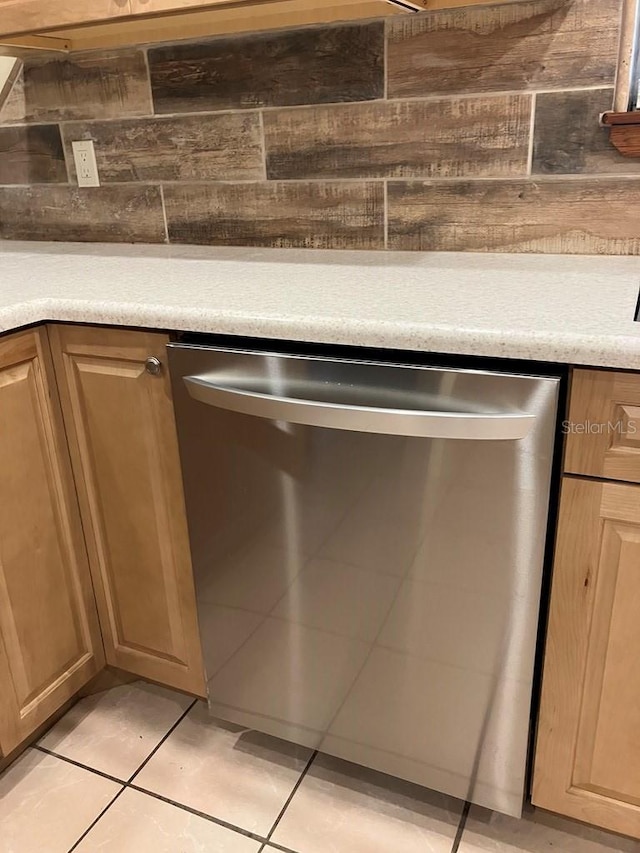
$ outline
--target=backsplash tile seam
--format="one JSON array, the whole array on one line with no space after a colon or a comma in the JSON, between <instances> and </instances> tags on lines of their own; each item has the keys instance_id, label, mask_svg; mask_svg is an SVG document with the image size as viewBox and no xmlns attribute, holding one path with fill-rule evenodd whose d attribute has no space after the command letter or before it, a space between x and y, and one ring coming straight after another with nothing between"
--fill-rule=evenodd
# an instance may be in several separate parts
<instances>
[{"instance_id":1,"label":"backsplash tile seam","mask_svg":"<svg viewBox=\"0 0 640 853\"><path fill-rule=\"evenodd\" d=\"M477 184L506 183L516 184L520 183L543 184L559 182L593 183L626 180L640 184L640 172L600 172L598 173L581 173L535 174L509 177L492 176L484 177L426 177L417 175L409 177L314 178L255 180L194 180L168 181L164 180L128 181L109 181L96 188L80 188L75 181L44 181L28 183L0 183L1 189L18 189L56 187L80 190L83 195L100 194L100 191L109 188L164 188L207 186L218 187L231 186L293 185L358 184L381 184L386 188L389 183L398 184L418 183L428 185Z\"/></svg>"},{"instance_id":2,"label":"backsplash tile seam","mask_svg":"<svg viewBox=\"0 0 640 853\"><path fill-rule=\"evenodd\" d=\"M165 243L169 244L170 242L166 208L164 192L164 187L161 183L159 187L160 193L161 205L164 224L165 236Z\"/></svg>"},{"instance_id":3,"label":"backsplash tile seam","mask_svg":"<svg viewBox=\"0 0 640 853\"><path fill-rule=\"evenodd\" d=\"M259 130L260 136L261 152L263 175L263 180L268 180L267 163L266 142L265 137L264 122L262 110L260 110L258 118L259 120Z\"/></svg>"},{"instance_id":4,"label":"backsplash tile seam","mask_svg":"<svg viewBox=\"0 0 640 853\"><path fill-rule=\"evenodd\" d=\"M285 106L258 106L242 107L213 110L198 110L170 113L155 113L118 116L61 119L57 120L36 120L20 122L13 121L4 123L0 120L0 128L9 127L28 127L36 125L57 124L61 126L82 123L105 123L130 121L176 119L189 117L258 112L265 113L284 111L295 111L315 108L334 107L347 107L359 104L433 102L479 98L495 98L507 96L524 96L538 94L551 94L563 92L583 92L605 90L615 91L611 84L601 84L597 86L549 88L525 90L508 89L486 92L478 91L405 97L380 98L354 101L346 101L324 102L320 104L308 103Z\"/></svg>"},{"instance_id":5,"label":"backsplash tile seam","mask_svg":"<svg viewBox=\"0 0 640 853\"><path fill-rule=\"evenodd\" d=\"M534 92L531 97L530 111L529 144L527 160L527 176L531 176L534 151L535 125L537 93Z\"/></svg>"},{"instance_id":6,"label":"backsplash tile seam","mask_svg":"<svg viewBox=\"0 0 640 853\"><path fill-rule=\"evenodd\" d=\"M388 179L384 179L383 213L384 219L384 249L387 250L389 241L388 238L389 229L388 228Z\"/></svg>"},{"instance_id":7,"label":"backsplash tile seam","mask_svg":"<svg viewBox=\"0 0 640 853\"><path fill-rule=\"evenodd\" d=\"M508 177L483 177L479 178L473 177L436 178L406 177L393 177L386 179L389 183L420 183L426 185L438 185L443 186L457 184L474 184L485 185L493 183L508 184L518 184L527 183L532 185L541 184L552 184L560 182L591 183L603 183L624 180L640 183L640 173L593 173L537 174Z\"/></svg>"},{"instance_id":8,"label":"backsplash tile seam","mask_svg":"<svg viewBox=\"0 0 640 853\"><path fill-rule=\"evenodd\" d=\"M383 99L388 100L388 26L386 17L383 21L383 33L384 31L383 40Z\"/></svg>"},{"instance_id":9,"label":"backsplash tile seam","mask_svg":"<svg viewBox=\"0 0 640 853\"><path fill-rule=\"evenodd\" d=\"M148 46L144 46L141 50L143 57L145 69L145 74L148 92L148 96L151 109L150 118L156 118L155 106L151 81L151 76L148 53Z\"/></svg>"},{"instance_id":10,"label":"backsplash tile seam","mask_svg":"<svg viewBox=\"0 0 640 853\"><path fill-rule=\"evenodd\" d=\"M72 124L106 124L130 122L160 122L172 120L179 120L191 118L207 118L215 116L225 116L239 114L257 114L263 111L259 106L250 108L219 110L211 110L180 113L163 113L137 116L127 115L120 117L92 118L82 118L66 119L55 122L63 127ZM0 128L19 126L14 124L4 125L0 124ZM42 122L33 122L22 126L32 126L36 124L42 124Z\"/></svg>"}]
</instances>

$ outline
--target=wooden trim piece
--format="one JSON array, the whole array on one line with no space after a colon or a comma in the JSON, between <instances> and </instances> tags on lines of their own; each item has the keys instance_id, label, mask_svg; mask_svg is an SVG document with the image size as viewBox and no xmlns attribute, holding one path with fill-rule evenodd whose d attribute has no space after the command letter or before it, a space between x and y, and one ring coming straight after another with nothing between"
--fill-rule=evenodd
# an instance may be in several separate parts
<instances>
[{"instance_id":1,"label":"wooden trim piece","mask_svg":"<svg viewBox=\"0 0 640 853\"><path fill-rule=\"evenodd\" d=\"M49 29L107 20L113 20L129 16L131 12L130 0L92 0L88 4L87 0L14 0L2 0L0 24L2 28L2 36L17 36L23 34L41 33Z\"/></svg>"},{"instance_id":2,"label":"wooden trim piece","mask_svg":"<svg viewBox=\"0 0 640 853\"><path fill-rule=\"evenodd\" d=\"M414 11L447 9L487 4L487 0L342 0L252 0L218 0L206 2L199 0L103 0L90 6L90 15L81 0L67 0L62 4L49 4L47 14L37 15L38 7L44 6L44 0L7 0L10 6L20 7L25 17L5 16L6 0L4 0L2 27L9 38L2 37L2 42L15 50L25 51L35 49L62 51L78 51L115 48L255 31L410 14ZM495 5L513 0L494 0ZM112 15L108 11L110 6L117 9Z\"/></svg>"},{"instance_id":3,"label":"wooden trim piece","mask_svg":"<svg viewBox=\"0 0 640 853\"><path fill-rule=\"evenodd\" d=\"M134 18L115 24L104 24L56 31L56 35L72 44L74 50L84 50L122 47L208 37L219 35L372 18L411 13L406 10L382 0L318 0L312 4L298 0L270 0L251 4L233 2L213 9L207 8L179 14L166 14Z\"/></svg>"},{"instance_id":4,"label":"wooden trim piece","mask_svg":"<svg viewBox=\"0 0 640 853\"><path fill-rule=\"evenodd\" d=\"M636 124L623 124L611 127L610 136L610 142L622 155L633 158L640 157L640 125Z\"/></svg>"},{"instance_id":5,"label":"wooden trim piece","mask_svg":"<svg viewBox=\"0 0 640 853\"><path fill-rule=\"evenodd\" d=\"M24 35L0 39L0 54L5 52L8 53L21 55L36 50L41 50L49 52L67 52L71 50L72 44L68 38L34 35Z\"/></svg>"},{"instance_id":6,"label":"wooden trim piece","mask_svg":"<svg viewBox=\"0 0 640 853\"><path fill-rule=\"evenodd\" d=\"M620 126L635 126L640 125L640 110L636 111L620 112L609 111L602 114L601 121L603 125L611 127Z\"/></svg>"}]
</instances>

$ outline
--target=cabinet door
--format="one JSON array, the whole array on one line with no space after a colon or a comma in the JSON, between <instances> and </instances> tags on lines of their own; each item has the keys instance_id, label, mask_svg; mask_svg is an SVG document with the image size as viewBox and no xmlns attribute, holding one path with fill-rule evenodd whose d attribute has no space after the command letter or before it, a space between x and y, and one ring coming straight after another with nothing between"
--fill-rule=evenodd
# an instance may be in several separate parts
<instances>
[{"instance_id":1,"label":"cabinet door","mask_svg":"<svg viewBox=\"0 0 640 853\"><path fill-rule=\"evenodd\" d=\"M569 426L566 443L565 472L626 481L640 482L640 373L598 370L573 369L569 415Z\"/></svg>"},{"instance_id":2,"label":"cabinet door","mask_svg":"<svg viewBox=\"0 0 640 853\"><path fill-rule=\"evenodd\" d=\"M130 0L55 0L0 0L0 35L10 35L16 33L38 32L50 28L115 19L131 14Z\"/></svg>"},{"instance_id":3,"label":"cabinet door","mask_svg":"<svg viewBox=\"0 0 640 853\"><path fill-rule=\"evenodd\" d=\"M542 807L640 838L640 486L599 482L565 477L562 489L558 538L555 561L534 774L533 803Z\"/></svg>"},{"instance_id":4,"label":"cabinet door","mask_svg":"<svg viewBox=\"0 0 640 853\"><path fill-rule=\"evenodd\" d=\"M201 695L205 690L179 460L169 378L165 369L167 337L163 334L85 327L59 326L49 327L77 483L107 658L109 664L158 682ZM157 358L162 366L157 376L144 369L147 358Z\"/></svg>"},{"instance_id":5,"label":"cabinet door","mask_svg":"<svg viewBox=\"0 0 640 853\"><path fill-rule=\"evenodd\" d=\"M5 756L58 709L102 668L104 659L84 542L45 330L23 332L0 340L0 744Z\"/></svg>"}]
</instances>

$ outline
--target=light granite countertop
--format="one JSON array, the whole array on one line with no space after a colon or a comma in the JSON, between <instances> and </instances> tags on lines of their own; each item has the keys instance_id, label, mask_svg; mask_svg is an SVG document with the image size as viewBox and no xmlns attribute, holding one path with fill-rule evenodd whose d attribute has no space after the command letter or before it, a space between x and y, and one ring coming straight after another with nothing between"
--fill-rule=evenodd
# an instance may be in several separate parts
<instances>
[{"instance_id":1,"label":"light granite countertop","mask_svg":"<svg viewBox=\"0 0 640 853\"><path fill-rule=\"evenodd\" d=\"M576 364L640 369L640 324L633 320L640 284L640 257L615 257L442 253L398 253L335 251L0 242L0 332L47 320L112 324L409 350L529 359Z\"/></svg>"}]
</instances>

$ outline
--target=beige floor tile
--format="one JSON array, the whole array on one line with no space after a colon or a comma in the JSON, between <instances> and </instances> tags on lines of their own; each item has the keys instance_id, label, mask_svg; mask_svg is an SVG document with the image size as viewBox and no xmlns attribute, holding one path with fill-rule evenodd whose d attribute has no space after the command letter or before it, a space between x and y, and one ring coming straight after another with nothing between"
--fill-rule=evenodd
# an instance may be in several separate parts
<instances>
[{"instance_id":1,"label":"beige floor tile","mask_svg":"<svg viewBox=\"0 0 640 853\"><path fill-rule=\"evenodd\" d=\"M557 853L640 853L640 841L612 834L536 809L528 807L521 820L494 813L472 806L465 828L458 853L546 853L550 851Z\"/></svg>"},{"instance_id":2,"label":"beige floor tile","mask_svg":"<svg viewBox=\"0 0 640 853\"><path fill-rule=\"evenodd\" d=\"M417 853L449 853L460 818L463 802L327 756L320 756L314 761L271 839L276 843L307 853Z\"/></svg>"},{"instance_id":3,"label":"beige floor tile","mask_svg":"<svg viewBox=\"0 0 640 853\"><path fill-rule=\"evenodd\" d=\"M257 853L262 844L256 841L145 794L132 789L127 789L77 847L77 853L214 853Z\"/></svg>"},{"instance_id":4,"label":"beige floor tile","mask_svg":"<svg viewBox=\"0 0 640 853\"><path fill-rule=\"evenodd\" d=\"M0 850L4 853L66 853L121 789L118 784L55 757L30 748L0 776Z\"/></svg>"},{"instance_id":5,"label":"beige floor tile","mask_svg":"<svg viewBox=\"0 0 640 853\"><path fill-rule=\"evenodd\" d=\"M120 779L127 780L151 752L192 701L189 697L157 686L136 682L85 698L77 704L41 739L40 744L50 750Z\"/></svg>"},{"instance_id":6,"label":"beige floor tile","mask_svg":"<svg viewBox=\"0 0 640 853\"><path fill-rule=\"evenodd\" d=\"M263 835L268 832L297 781L310 755L309 750L234 725L217 722L210 717L205 703L198 703L180 724L134 780L136 785L247 830Z\"/></svg>"}]
</instances>

